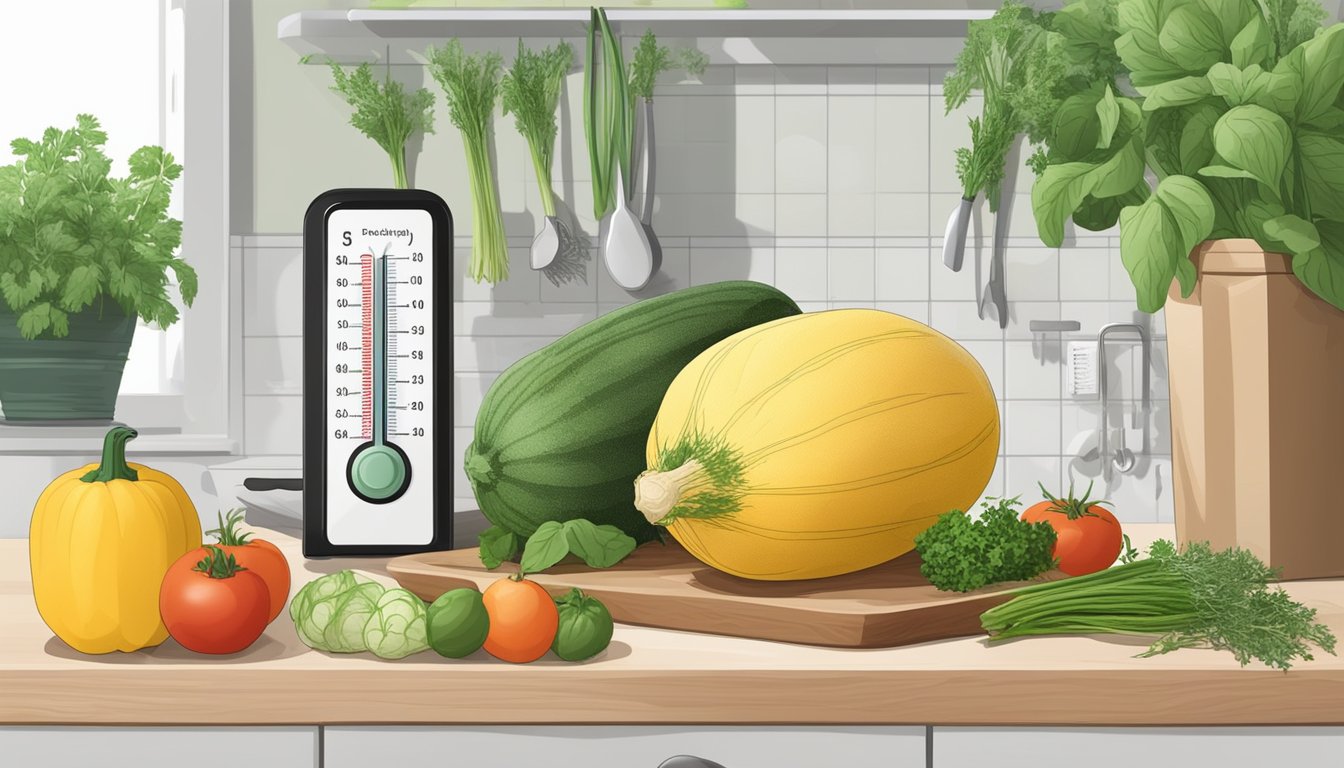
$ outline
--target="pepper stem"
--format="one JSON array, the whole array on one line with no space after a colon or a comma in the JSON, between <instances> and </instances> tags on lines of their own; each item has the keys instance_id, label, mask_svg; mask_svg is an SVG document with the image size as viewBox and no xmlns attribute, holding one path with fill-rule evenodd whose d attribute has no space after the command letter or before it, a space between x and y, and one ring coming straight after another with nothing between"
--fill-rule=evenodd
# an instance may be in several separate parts
<instances>
[{"instance_id":1,"label":"pepper stem","mask_svg":"<svg viewBox=\"0 0 1344 768\"><path fill-rule=\"evenodd\" d=\"M124 426L117 426L110 429L104 439L100 464L97 468L89 471L80 478L82 482L90 483L117 480L138 481L138 472L129 466L126 460L126 444L138 435L137 430Z\"/></svg>"},{"instance_id":2,"label":"pepper stem","mask_svg":"<svg viewBox=\"0 0 1344 768\"><path fill-rule=\"evenodd\" d=\"M702 465L697 459L691 459L681 466L671 470L659 472L651 470L641 473L635 481L635 506L650 523L657 524L664 519L681 499L683 491L691 484L691 478L702 469Z\"/></svg>"}]
</instances>

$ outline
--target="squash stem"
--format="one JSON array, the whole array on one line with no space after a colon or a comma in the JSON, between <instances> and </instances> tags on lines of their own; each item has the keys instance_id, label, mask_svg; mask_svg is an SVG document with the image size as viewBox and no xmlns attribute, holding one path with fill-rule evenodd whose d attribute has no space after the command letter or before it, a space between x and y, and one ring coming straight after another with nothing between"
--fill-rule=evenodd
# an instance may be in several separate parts
<instances>
[{"instance_id":1,"label":"squash stem","mask_svg":"<svg viewBox=\"0 0 1344 768\"><path fill-rule=\"evenodd\" d=\"M692 482L693 477L704 467L697 459L692 459L674 469L662 472L650 470L640 474L635 483L635 506L650 523L657 524L666 518L676 504L681 500L683 492Z\"/></svg>"},{"instance_id":2,"label":"squash stem","mask_svg":"<svg viewBox=\"0 0 1344 768\"><path fill-rule=\"evenodd\" d=\"M137 430L124 426L116 426L109 430L104 439L101 461L98 467L81 476L81 481L86 483L107 482L118 479L123 480L138 481L138 472L129 466L126 460L126 444L138 435Z\"/></svg>"}]
</instances>

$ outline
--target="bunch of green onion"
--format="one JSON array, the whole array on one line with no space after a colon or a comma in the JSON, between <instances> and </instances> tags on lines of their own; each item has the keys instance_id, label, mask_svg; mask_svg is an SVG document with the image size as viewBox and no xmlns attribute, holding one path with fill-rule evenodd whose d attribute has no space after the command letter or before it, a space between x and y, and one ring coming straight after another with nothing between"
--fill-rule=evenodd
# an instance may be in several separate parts
<instances>
[{"instance_id":1,"label":"bunch of green onion","mask_svg":"<svg viewBox=\"0 0 1344 768\"><path fill-rule=\"evenodd\" d=\"M1253 658L1275 668L1288 669L1293 659L1312 660L1311 645L1333 654L1336 640L1328 628L1314 621L1316 611L1293 601L1283 589L1268 587L1278 574L1248 551L1235 548L1215 553L1206 542L1190 543L1180 550L1162 539L1151 546L1150 557L1082 576L1015 589L1013 599L982 614L981 623L993 642L1034 635L1103 633L1159 637L1141 656L1153 656L1184 648L1203 647L1230 651L1244 667Z\"/></svg>"}]
</instances>

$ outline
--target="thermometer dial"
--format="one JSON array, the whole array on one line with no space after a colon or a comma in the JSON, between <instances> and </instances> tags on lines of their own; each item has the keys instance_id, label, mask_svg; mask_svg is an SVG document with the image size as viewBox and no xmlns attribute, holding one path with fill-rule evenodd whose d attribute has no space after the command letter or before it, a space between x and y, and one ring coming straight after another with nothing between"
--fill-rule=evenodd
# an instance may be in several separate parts
<instances>
[{"instance_id":1,"label":"thermometer dial","mask_svg":"<svg viewBox=\"0 0 1344 768\"><path fill-rule=\"evenodd\" d=\"M449 405L440 395L439 338L452 338L446 325L439 334L438 285L446 279L452 220L439 197L417 190L338 190L317 198L305 222L305 555L387 554L451 548L451 512L447 483L436 479L435 463L443 460L450 437L444 415Z\"/></svg>"}]
</instances>

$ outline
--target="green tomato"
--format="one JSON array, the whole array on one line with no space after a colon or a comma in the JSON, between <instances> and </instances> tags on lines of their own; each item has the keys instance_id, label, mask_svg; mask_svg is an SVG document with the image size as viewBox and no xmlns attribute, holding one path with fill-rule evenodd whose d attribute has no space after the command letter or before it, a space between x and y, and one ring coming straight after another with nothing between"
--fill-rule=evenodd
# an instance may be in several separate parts
<instances>
[{"instance_id":1,"label":"green tomato","mask_svg":"<svg viewBox=\"0 0 1344 768\"><path fill-rule=\"evenodd\" d=\"M428 643L437 653L448 658L463 658L482 648L489 631L489 617L482 600L482 594L474 589L462 588L445 592L428 607Z\"/></svg>"},{"instance_id":2,"label":"green tomato","mask_svg":"<svg viewBox=\"0 0 1344 768\"><path fill-rule=\"evenodd\" d=\"M607 648L613 635L613 620L607 608L597 599L586 595L577 588L572 588L566 596L556 601L559 615L559 626L551 648L556 656L567 661L580 661L593 657Z\"/></svg>"}]
</instances>

